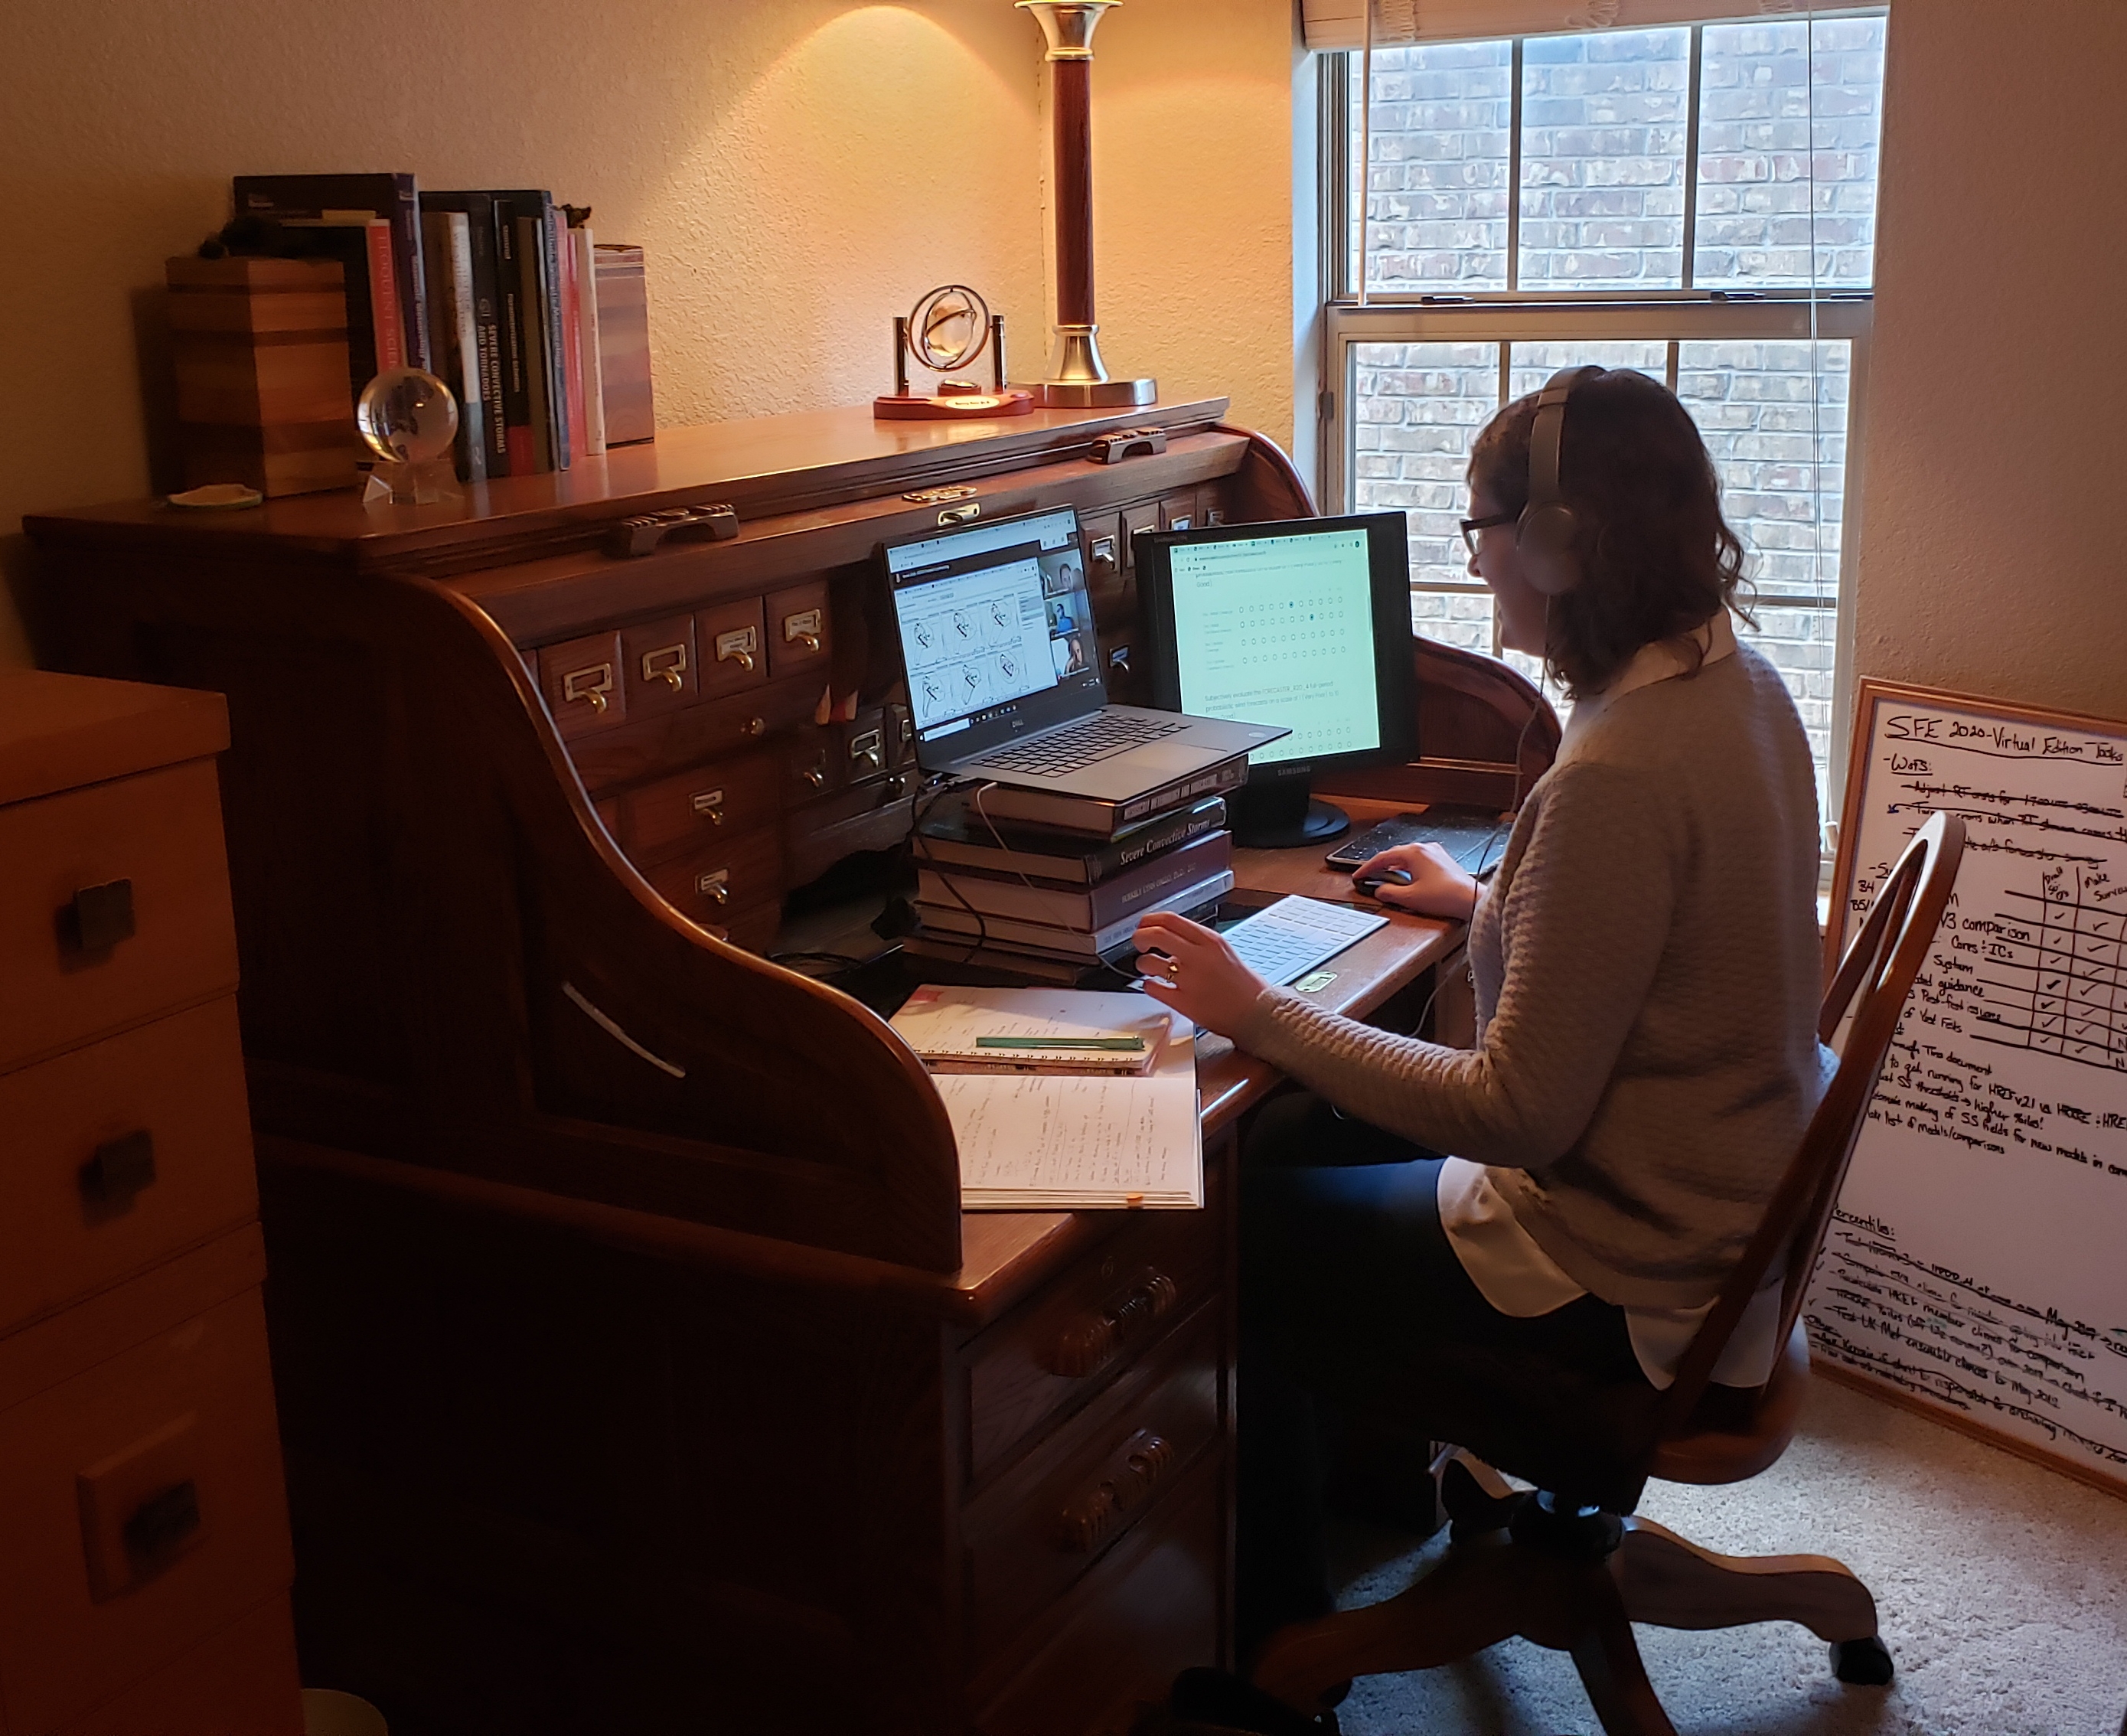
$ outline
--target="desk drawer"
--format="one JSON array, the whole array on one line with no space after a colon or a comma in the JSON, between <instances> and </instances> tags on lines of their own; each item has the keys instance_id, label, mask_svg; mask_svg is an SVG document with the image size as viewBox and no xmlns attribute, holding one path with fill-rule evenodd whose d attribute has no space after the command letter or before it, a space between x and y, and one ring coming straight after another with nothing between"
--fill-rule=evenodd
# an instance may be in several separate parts
<instances>
[{"instance_id":1,"label":"desk drawer","mask_svg":"<svg viewBox=\"0 0 2127 1736\"><path fill-rule=\"evenodd\" d=\"M237 963L215 762L201 760L0 808L0 1071L235 985Z\"/></svg>"},{"instance_id":2,"label":"desk drawer","mask_svg":"<svg viewBox=\"0 0 2127 1736\"><path fill-rule=\"evenodd\" d=\"M8 1205L0 1214L0 1334L77 1297L100 1289L257 1213L256 1188L235 1003L227 997L0 1078L0 1185Z\"/></svg>"},{"instance_id":3,"label":"desk drawer","mask_svg":"<svg viewBox=\"0 0 2127 1736\"><path fill-rule=\"evenodd\" d=\"M1097 1563L1130 1530L1149 1517L1220 1435L1219 1326L1215 1307L1206 1307L1181 1329L1168 1353L1147 1359L1138 1373L1038 1450L1017 1471L970 1505L966 1521L971 1655L984 1658Z\"/></svg>"},{"instance_id":4,"label":"desk drawer","mask_svg":"<svg viewBox=\"0 0 2127 1736\"><path fill-rule=\"evenodd\" d=\"M14 1731L45 1731L65 1724L182 1655L288 1587L292 1573L263 1311L253 1288L0 1412L0 1535L7 1539L7 1570L0 1575L0 1696ZM75 1309L23 1334L67 1335Z\"/></svg>"},{"instance_id":5,"label":"desk drawer","mask_svg":"<svg viewBox=\"0 0 2127 1736\"><path fill-rule=\"evenodd\" d=\"M973 1722L978 1736L1122 1736L1132 1728L1142 1703L1163 1701L1174 1677L1185 1668L1219 1662L1220 1592L1225 1534L1218 1463L1206 1461L1187 1477L1160 1511L1139 1526L1027 1636L1026 1651L993 1664L977 1681L971 1697L980 1709Z\"/></svg>"},{"instance_id":6,"label":"desk drawer","mask_svg":"<svg viewBox=\"0 0 2127 1736\"><path fill-rule=\"evenodd\" d=\"M293 1630L287 1597L278 1595L167 1666L66 1728L64 1736L178 1736L183 1733L212 1733L212 1736L302 1736L305 1726Z\"/></svg>"},{"instance_id":7,"label":"desk drawer","mask_svg":"<svg viewBox=\"0 0 2127 1736\"><path fill-rule=\"evenodd\" d=\"M704 847L646 870L646 878L670 904L694 922L718 927L733 927L742 913L779 902L782 894L780 842L777 832L770 830L717 839Z\"/></svg>"},{"instance_id":8,"label":"desk drawer","mask_svg":"<svg viewBox=\"0 0 2127 1736\"><path fill-rule=\"evenodd\" d=\"M711 762L653 783L618 799L623 846L636 862L658 862L688 848L713 848L718 839L773 828L779 813L779 788L783 768L772 752Z\"/></svg>"},{"instance_id":9,"label":"desk drawer","mask_svg":"<svg viewBox=\"0 0 2127 1736\"><path fill-rule=\"evenodd\" d=\"M1118 1373L1131 1366L1215 1289L1219 1267L1218 1212L1208 1210L1144 1212L1115 1238L975 1340L965 1350L969 1480L980 1482L1050 1419L1079 1406Z\"/></svg>"}]
</instances>

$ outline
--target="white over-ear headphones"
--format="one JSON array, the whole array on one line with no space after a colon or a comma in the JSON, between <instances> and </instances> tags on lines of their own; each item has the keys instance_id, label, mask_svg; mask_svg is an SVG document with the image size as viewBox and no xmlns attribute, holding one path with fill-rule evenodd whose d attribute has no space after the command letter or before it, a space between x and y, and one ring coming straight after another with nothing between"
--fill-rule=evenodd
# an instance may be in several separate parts
<instances>
[{"instance_id":1,"label":"white over-ear headphones","mask_svg":"<svg viewBox=\"0 0 2127 1736\"><path fill-rule=\"evenodd\" d=\"M1528 498L1515 528L1521 574L1532 588L1547 597L1563 595L1578 586L1582 575L1575 545L1579 527L1575 514L1564 501L1559 486L1563 426L1568 398L1578 384L1607 371L1599 366L1581 366L1559 371L1544 386L1538 398L1531 436Z\"/></svg>"}]
</instances>

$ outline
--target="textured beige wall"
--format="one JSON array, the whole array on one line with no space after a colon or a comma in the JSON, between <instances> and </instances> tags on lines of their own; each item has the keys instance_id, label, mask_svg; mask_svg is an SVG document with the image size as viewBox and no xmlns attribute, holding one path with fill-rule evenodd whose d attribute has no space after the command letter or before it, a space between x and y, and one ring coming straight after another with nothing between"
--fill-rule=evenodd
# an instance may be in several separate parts
<instances>
[{"instance_id":1,"label":"textured beige wall","mask_svg":"<svg viewBox=\"0 0 2127 1736\"><path fill-rule=\"evenodd\" d=\"M1103 20L1094 41L1096 258L1101 343L1111 372L1157 376L1163 391L1215 390L1231 396L1233 419L1291 447L1293 389L1293 163L1294 8L1290 0L1129 0Z\"/></svg>"},{"instance_id":2,"label":"textured beige wall","mask_svg":"<svg viewBox=\"0 0 2127 1736\"><path fill-rule=\"evenodd\" d=\"M2116 0L1902 0L1893 7L1888 57L1876 314L1856 599L1858 672L2118 718L2127 717L2127 107L2119 95L2127 66L2127 7Z\"/></svg>"},{"instance_id":3,"label":"textured beige wall","mask_svg":"<svg viewBox=\"0 0 2127 1736\"><path fill-rule=\"evenodd\" d=\"M973 282L1008 316L1017 373L1032 372L1046 355L1047 122L1036 26L1002 0L611 0L593 9L556 0L371 0L354 7L260 0L102 0L94 7L15 7L6 26L0 162L36 263L0 277L0 572L20 580L19 516L169 486L169 453L149 449L168 391L155 331L161 264L224 221L231 173L410 168L429 187L542 186L593 209L598 233L649 248L659 420L667 426L865 399L888 382L888 321L934 282ZM1167 390L1229 391L1237 415L1287 440L1291 430L1291 0L1130 0L1102 26L1095 78L1100 306L1111 363L1158 375ZM0 595L0 663L26 654L16 619Z\"/></svg>"},{"instance_id":4,"label":"textured beige wall","mask_svg":"<svg viewBox=\"0 0 2127 1736\"><path fill-rule=\"evenodd\" d=\"M999 0L852 6L845 0L609 0L593 8L554 0L367 0L354 7L268 0L102 0L93 7L12 7L1 35L0 161L25 249L0 279L0 562L20 575L21 514L142 494L167 478L167 454L150 455L144 401L168 391L151 334L162 263L225 221L231 173L410 168L429 187L542 186L593 209L599 234L648 247L660 419L666 426L865 399L890 384L889 320L934 282L967 280L992 296L1030 363L1045 321L1039 192L1045 151L1035 26ZM14 618L0 600L0 662L24 655Z\"/></svg>"}]
</instances>

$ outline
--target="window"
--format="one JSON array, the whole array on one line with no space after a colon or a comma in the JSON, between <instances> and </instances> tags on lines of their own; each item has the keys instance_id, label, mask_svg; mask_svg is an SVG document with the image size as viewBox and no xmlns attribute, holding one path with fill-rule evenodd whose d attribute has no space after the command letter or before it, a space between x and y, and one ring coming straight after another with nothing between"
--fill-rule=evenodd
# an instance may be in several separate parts
<instances>
[{"instance_id":1,"label":"window","mask_svg":"<svg viewBox=\"0 0 2127 1736\"><path fill-rule=\"evenodd\" d=\"M1670 384L1697 419L1722 478L1724 511L1746 546L1758 647L1788 681L1818 760L1820 804L1830 816L1843 757L1847 453L1867 370L1884 19L1865 14L1377 48L1367 103L1357 53L1324 55L1327 110L1343 152L1325 178L1329 290L1325 497L1353 511L1401 507L1409 514L1414 623L1420 632L1473 648L1499 651L1490 595L1468 574L1457 529L1470 441L1496 409L1570 364L1636 368Z\"/></svg>"}]
</instances>

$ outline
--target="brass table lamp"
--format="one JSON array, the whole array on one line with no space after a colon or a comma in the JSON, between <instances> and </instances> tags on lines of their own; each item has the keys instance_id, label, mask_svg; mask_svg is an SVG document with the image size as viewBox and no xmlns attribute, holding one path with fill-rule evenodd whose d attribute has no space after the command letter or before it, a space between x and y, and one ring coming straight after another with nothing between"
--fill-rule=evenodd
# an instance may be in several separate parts
<instances>
[{"instance_id":1,"label":"brass table lamp","mask_svg":"<svg viewBox=\"0 0 2127 1736\"><path fill-rule=\"evenodd\" d=\"M1090 90L1092 36L1105 12L1120 0L1016 0L1019 9L1033 13L1043 27L1051 70L1057 277L1056 346L1049 378L1033 387L1045 405L1060 407L1097 407L1150 404L1157 401L1157 382L1150 378L1111 378L1102 362L1097 341L1093 260Z\"/></svg>"}]
</instances>

